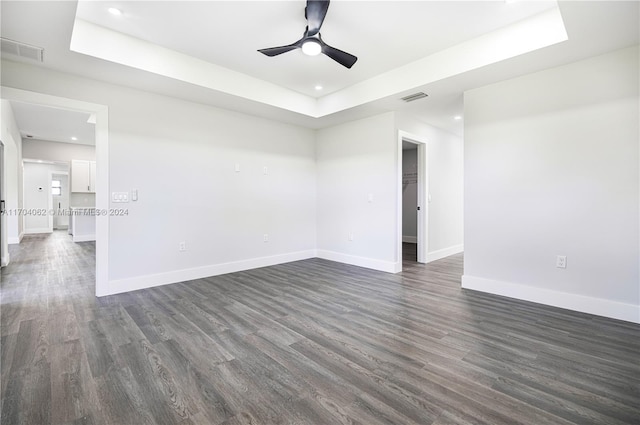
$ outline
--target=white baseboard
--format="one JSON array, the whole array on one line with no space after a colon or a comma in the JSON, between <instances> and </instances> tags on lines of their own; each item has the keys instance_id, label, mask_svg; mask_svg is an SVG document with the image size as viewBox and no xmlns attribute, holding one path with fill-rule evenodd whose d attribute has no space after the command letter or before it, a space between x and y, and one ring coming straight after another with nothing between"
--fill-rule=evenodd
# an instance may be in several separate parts
<instances>
[{"instance_id":1,"label":"white baseboard","mask_svg":"<svg viewBox=\"0 0 640 425\"><path fill-rule=\"evenodd\" d=\"M100 297L142 289L203 278L213 276L280 264L312 258L316 257L316 250L309 250L297 252L226 263L211 265L156 274L116 280L112 280L104 287L96 288L96 296Z\"/></svg>"},{"instance_id":2,"label":"white baseboard","mask_svg":"<svg viewBox=\"0 0 640 425\"><path fill-rule=\"evenodd\" d=\"M325 250L317 250L317 257L323 259L344 263L390 273L397 273L401 271L402 262L393 262L362 257L349 255Z\"/></svg>"},{"instance_id":3,"label":"white baseboard","mask_svg":"<svg viewBox=\"0 0 640 425\"><path fill-rule=\"evenodd\" d=\"M402 238L402 242L407 243L417 243L417 237L415 236L407 236L403 235Z\"/></svg>"},{"instance_id":4,"label":"white baseboard","mask_svg":"<svg viewBox=\"0 0 640 425\"><path fill-rule=\"evenodd\" d=\"M465 245L461 244L431 252L428 253L426 259L427 263L434 261L456 254L460 253L464 251L464 246Z\"/></svg>"},{"instance_id":5,"label":"white baseboard","mask_svg":"<svg viewBox=\"0 0 640 425\"><path fill-rule=\"evenodd\" d=\"M80 242L95 241L96 239L96 235L94 234L89 234L87 235L74 235L72 238L73 242Z\"/></svg>"},{"instance_id":6,"label":"white baseboard","mask_svg":"<svg viewBox=\"0 0 640 425\"><path fill-rule=\"evenodd\" d=\"M556 291L548 289L476 277L465 274L462 278L462 288L474 290L547 305L620 320L636 323L640 323L640 305L630 304L604 299Z\"/></svg>"},{"instance_id":7,"label":"white baseboard","mask_svg":"<svg viewBox=\"0 0 640 425\"><path fill-rule=\"evenodd\" d=\"M24 234L30 235L31 234L43 234L52 233L52 230L48 228L35 228L33 229L25 229Z\"/></svg>"},{"instance_id":8,"label":"white baseboard","mask_svg":"<svg viewBox=\"0 0 640 425\"><path fill-rule=\"evenodd\" d=\"M24 232L22 232L16 237L17 236L9 237L8 240L8 244L20 244L24 236Z\"/></svg>"},{"instance_id":9,"label":"white baseboard","mask_svg":"<svg viewBox=\"0 0 640 425\"><path fill-rule=\"evenodd\" d=\"M0 267L6 267L10 262L10 257L8 253L7 252L7 256L5 258L4 256L0 258Z\"/></svg>"}]
</instances>

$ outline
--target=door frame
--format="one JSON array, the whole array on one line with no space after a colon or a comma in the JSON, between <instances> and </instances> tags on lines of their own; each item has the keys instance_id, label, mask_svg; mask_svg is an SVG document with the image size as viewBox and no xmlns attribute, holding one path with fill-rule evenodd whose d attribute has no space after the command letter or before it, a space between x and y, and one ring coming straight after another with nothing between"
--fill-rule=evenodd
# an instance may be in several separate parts
<instances>
[{"instance_id":1,"label":"door frame","mask_svg":"<svg viewBox=\"0 0 640 425\"><path fill-rule=\"evenodd\" d=\"M403 152L402 146L404 141L417 145L418 173L417 180L418 192L417 201L419 209L417 216L417 238L418 252L417 261L420 263L427 263L428 243L429 187L428 180L428 142L426 138L405 131L399 130L398 135L397 147L398 151L397 202L397 239L396 256L399 266L399 271L402 271L402 236L403 198L402 194L403 166L402 158Z\"/></svg>"},{"instance_id":2,"label":"door frame","mask_svg":"<svg viewBox=\"0 0 640 425\"><path fill-rule=\"evenodd\" d=\"M72 110L94 114L96 118L95 129L96 163L96 209L106 213L96 215L96 284L95 288L96 296L102 296L108 294L109 274L109 217L107 213L109 209L109 142L108 107L104 105L50 95L3 86L0 86L0 97L4 99Z\"/></svg>"},{"instance_id":3,"label":"door frame","mask_svg":"<svg viewBox=\"0 0 640 425\"><path fill-rule=\"evenodd\" d=\"M7 220L7 216L4 214L0 214L0 268L7 266L9 262L8 241ZM6 208L6 202L4 198L6 191L5 185L6 179L5 173L6 169L4 162L4 144L2 140L0 140L0 199L2 202L1 208Z\"/></svg>"}]
</instances>

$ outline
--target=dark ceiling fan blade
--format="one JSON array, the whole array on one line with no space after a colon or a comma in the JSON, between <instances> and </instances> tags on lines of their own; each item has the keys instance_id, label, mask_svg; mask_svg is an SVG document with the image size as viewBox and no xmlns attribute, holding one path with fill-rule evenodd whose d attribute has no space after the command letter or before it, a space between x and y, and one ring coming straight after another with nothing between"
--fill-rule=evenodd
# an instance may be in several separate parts
<instances>
[{"instance_id":1,"label":"dark ceiling fan blade","mask_svg":"<svg viewBox=\"0 0 640 425\"><path fill-rule=\"evenodd\" d=\"M300 47L298 42L297 43L289 45L269 48L261 49L257 50L266 55L271 57L279 55L290 51Z\"/></svg>"},{"instance_id":2,"label":"dark ceiling fan blade","mask_svg":"<svg viewBox=\"0 0 640 425\"><path fill-rule=\"evenodd\" d=\"M358 58L355 56L343 51L328 45L320 38L319 38L322 48L322 53L349 69L354 65Z\"/></svg>"},{"instance_id":3,"label":"dark ceiling fan blade","mask_svg":"<svg viewBox=\"0 0 640 425\"><path fill-rule=\"evenodd\" d=\"M329 0L308 0L307 5L305 9L305 17L308 22L308 36L314 36L319 32L327 13L329 5Z\"/></svg>"}]
</instances>

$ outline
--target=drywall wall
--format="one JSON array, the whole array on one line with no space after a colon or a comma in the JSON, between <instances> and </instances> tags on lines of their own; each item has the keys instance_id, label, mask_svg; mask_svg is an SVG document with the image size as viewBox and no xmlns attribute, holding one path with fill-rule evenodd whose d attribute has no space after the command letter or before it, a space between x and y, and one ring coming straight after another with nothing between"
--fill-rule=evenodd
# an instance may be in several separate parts
<instances>
[{"instance_id":1,"label":"drywall wall","mask_svg":"<svg viewBox=\"0 0 640 425\"><path fill-rule=\"evenodd\" d=\"M95 146L47 141L34 139L23 139L23 158L50 161L63 162L67 164L67 171L70 171L70 164L73 159L95 161L96 155L96 151ZM96 207L95 194L91 193L71 193L69 201L71 207Z\"/></svg>"},{"instance_id":2,"label":"drywall wall","mask_svg":"<svg viewBox=\"0 0 640 425\"><path fill-rule=\"evenodd\" d=\"M402 190L402 234L403 242L417 243L417 225L418 187L417 183L418 173L417 149L403 149L402 168L403 177Z\"/></svg>"},{"instance_id":3,"label":"drywall wall","mask_svg":"<svg viewBox=\"0 0 640 425\"><path fill-rule=\"evenodd\" d=\"M95 161L96 155L95 146L47 141L34 139L23 139L23 158L28 159L37 159L51 161L56 161L69 162L74 159Z\"/></svg>"},{"instance_id":4,"label":"drywall wall","mask_svg":"<svg viewBox=\"0 0 640 425\"><path fill-rule=\"evenodd\" d=\"M14 117L10 102L4 100L0 100L1 120L1 139L4 145L4 178L5 190L4 194L5 204L8 214L1 218L4 222L6 233L3 237L4 243L2 244L3 258L8 258L7 244L13 244L18 243L23 232L22 227L22 219L14 212L22 207L22 194L19 189L22 171L21 166L21 154L22 146L20 133Z\"/></svg>"},{"instance_id":5,"label":"drywall wall","mask_svg":"<svg viewBox=\"0 0 640 425\"><path fill-rule=\"evenodd\" d=\"M433 261L463 251L463 150L463 138L430 125L409 114L398 112L396 116L396 124L399 130L413 134L427 141L427 160L428 192L431 196L431 200L428 204L428 228L427 261Z\"/></svg>"},{"instance_id":6,"label":"drywall wall","mask_svg":"<svg viewBox=\"0 0 640 425\"><path fill-rule=\"evenodd\" d=\"M465 92L465 244L464 287L640 323L639 228L639 150L638 47L634 47ZM557 255L567 256L567 268L556 268Z\"/></svg>"},{"instance_id":7,"label":"drywall wall","mask_svg":"<svg viewBox=\"0 0 640 425\"><path fill-rule=\"evenodd\" d=\"M110 217L109 258L109 292L119 292L297 259L315 256L316 236L316 175L314 131L264 119L122 87L22 64L3 62L2 85L106 105L109 109L109 150L110 190L116 192L138 190L138 202L110 205L126 210L128 215ZM180 242L185 242L186 251L179 251Z\"/></svg>"},{"instance_id":8,"label":"drywall wall","mask_svg":"<svg viewBox=\"0 0 640 425\"><path fill-rule=\"evenodd\" d=\"M317 155L318 253L320 257L387 271L396 271L400 263L396 252L397 240L397 181L399 173L398 166L397 139L394 112L380 115L347 123L317 131Z\"/></svg>"}]
</instances>

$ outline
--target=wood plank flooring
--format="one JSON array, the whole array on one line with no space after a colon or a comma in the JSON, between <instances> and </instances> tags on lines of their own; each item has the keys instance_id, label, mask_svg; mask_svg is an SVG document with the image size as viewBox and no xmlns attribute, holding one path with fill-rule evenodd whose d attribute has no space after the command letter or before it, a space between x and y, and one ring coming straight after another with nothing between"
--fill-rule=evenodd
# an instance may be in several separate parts
<instances>
[{"instance_id":1,"label":"wood plank flooring","mask_svg":"<svg viewBox=\"0 0 640 425\"><path fill-rule=\"evenodd\" d=\"M11 247L11 265L2 270L0 354L2 424L129 425L158 424L364 424L534 424L640 424L640 326L459 289L463 258L460 254L426 265L406 262L403 274L393 275L317 259L220 276L97 299L94 294L94 243L73 244L64 232L46 236L26 236L22 244ZM405 246L405 258L412 258L412 245Z\"/></svg>"}]
</instances>

